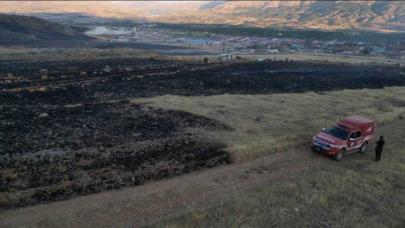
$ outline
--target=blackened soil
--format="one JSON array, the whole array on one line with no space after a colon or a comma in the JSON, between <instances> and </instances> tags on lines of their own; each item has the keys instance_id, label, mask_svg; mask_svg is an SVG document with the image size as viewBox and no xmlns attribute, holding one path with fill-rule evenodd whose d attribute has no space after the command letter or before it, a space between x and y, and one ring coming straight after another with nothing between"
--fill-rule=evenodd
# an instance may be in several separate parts
<instances>
[{"instance_id":1,"label":"blackened soil","mask_svg":"<svg viewBox=\"0 0 405 228\"><path fill-rule=\"evenodd\" d=\"M169 94L185 95L246 94L261 94L365 88L378 88L405 85L404 70L396 66L363 65L278 61L254 63L192 63L131 59L115 59L111 60L56 62L31 62L5 61L0 63L0 207L5 208L29 205L41 202L65 199L74 196L139 184L149 180L164 178L194 170L230 162L229 155L224 151L225 146L219 142L208 141L200 136L187 133L186 128L201 128L229 130L227 126L210 119L182 112L157 109L143 105L134 105L126 100L135 97L148 97Z\"/></svg>"},{"instance_id":2,"label":"blackened soil","mask_svg":"<svg viewBox=\"0 0 405 228\"><path fill-rule=\"evenodd\" d=\"M227 127L209 119L200 116L196 117L188 113L169 110L155 109L151 107L136 105L123 101L124 102L111 103L85 104L71 107L69 106L28 106L12 107L6 106L1 109L0 120L2 124L0 126L0 138L1 136L0 148L1 154L22 154L27 152L38 151L48 149L62 149L77 150L92 147L100 148L105 147L112 147L129 142L151 140L156 138L169 137L179 129L190 127L221 128Z\"/></svg>"},{"instance_id":3,"label":"blackened soil","mask_svg":"<svg viewBox=\"0 0 405 228\"><path fill-rule=\"evenodd\" d=\"M80 62L50 62L32 63L22 62L6 64L13 73L14 78L3 77L0 81L0 90L2 89L0 100L3 104L12 104L17 101L27 103L34 102L48 104L55 104L89 102L114 99L124 99L130 97L148 97L167 94L187 95L192 96L198 95L235 94L261 94L295 92L340 90L341 89L380 88L387 86L398 86L405 85L405 71L398 66L366 65L355 65L336 63L322 63L279 61L252 63L199 64L195 63L164 62L155 60L146 61L126 60L107 62L109 60ZM44 78L38 73L41 68L49 70L49 75ZM106 65L112 68L110 72L102 72ZM47 93L35 92L39 88L46 89ZM19 93L9 93L16 89ZM7 72L7 66L1 72Z\"/></svg>"},{"instance_id":4,"label":"blackened soil","mask_svg":"<svg viewBox=\"0 0 405 228\"><path fill-rule=\"evenodd\" d=\"M74 106L29 106L3 107L0 116L0 196L0 207L4 208L22 206L47 201L65 199L75 195L87 194L105 190L140 184L148 180L165 178L194 170L231 162L224 149L224 145L218 142L206 142L203 138L184 132L185 128L229 129L225 126L213 120L183 112L157 109L150 107L131 104L127 102L86 104Z\"/></svg>"}]
</instances>

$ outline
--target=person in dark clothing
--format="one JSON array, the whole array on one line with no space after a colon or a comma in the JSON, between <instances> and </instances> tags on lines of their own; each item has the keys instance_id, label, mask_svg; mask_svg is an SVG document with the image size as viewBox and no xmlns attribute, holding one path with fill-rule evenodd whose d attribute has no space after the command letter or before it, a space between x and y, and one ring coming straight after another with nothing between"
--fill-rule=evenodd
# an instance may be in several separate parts
<instances>
[{"instance_id":1,"label":"person in dark clothing","mask_svg":"<svg viewBox=\"0 0 405 228\"><path fill-rule=\"evenodd\" d=\"M381 154L383 149L384 143L385 145L384 137L382 136L380 136L380 138L376 143L375 151L376 153L376 162L381 160Z\"/></svg>"}]
</instances>

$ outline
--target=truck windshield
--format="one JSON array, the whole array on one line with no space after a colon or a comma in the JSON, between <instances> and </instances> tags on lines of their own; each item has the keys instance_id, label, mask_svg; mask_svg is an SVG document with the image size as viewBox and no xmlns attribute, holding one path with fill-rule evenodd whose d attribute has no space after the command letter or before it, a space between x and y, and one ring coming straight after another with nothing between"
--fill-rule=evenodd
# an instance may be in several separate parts
<instances>
[{"instance_id":1,"label":"truck windshield","mask_svg":"<svg viewBox=\"0 0 405 228\"><path fill-rule=\"evenodd\" d=\"M346 140L349 134L349 132L344 130L344 129L336 127L337 126L333 126L333 127L328 128L324 130L324 133L328 134L337 138L344 140Z\"/></svg>"}]
</instances>

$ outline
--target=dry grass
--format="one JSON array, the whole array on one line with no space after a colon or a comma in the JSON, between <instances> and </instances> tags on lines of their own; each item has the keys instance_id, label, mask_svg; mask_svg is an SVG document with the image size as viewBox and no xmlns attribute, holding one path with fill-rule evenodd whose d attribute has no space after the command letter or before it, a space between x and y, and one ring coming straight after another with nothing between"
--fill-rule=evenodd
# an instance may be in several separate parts
<instances>
[{"instance_id":1,"label":"dry grass","mask_svg":"<svg viewBox=\"0 0 405 228\"><path fill-rule=\"evenodd\" d=\"M168 96L145 99L155 106L184 110L217 119L235 128L233 132L207 132L213 137L220 138L228 143L230 152L239 160L244 160L292 147L304 146L309 141L311 136L322 127L326 126L347 115L363 115L378 120L378 132L387 136L387 143L381 164L372 161L373 153L363 156L357 154L338 163L325 160L299 173L282 180L253 187L247 191L241 191L229 199L204 207L197 206L177 215L160 220L153 226L160 227L403 227L405 210L405 147L403 139L405 138L405 87L392 87L378 90L348 90L329 92L323 95L313 93L262 95L227 95L207 97L188 97ZM295 161L297 165L301 161Z\"/></svg>"},{"instance_id":2,"label":"dry grass","mask_svg":"<svg viewBox=\"0 0 405 228\"><path fill-rule=\"evenodd\" d=\"M393 59L382 56L349 56L337 54L315 53L279 53L281 54L247 55L241 57L253 58L257 59L258 58L267 59L265 58L271 59L276 58L274 59L281 60L288 59L298 61L320 61L339 62L355 64L365 64L369 63L388 64L404 64L403 59Z\"/></svg>"},{"instance_id":3,"label":"dry grass","mask_svg":"<svg viewBox=\"0 0 405 228\"><path fill-rule=\"evenodd\" d=\"M405 66L404 59L393 59L382 56L348 56L337 54L315 53L279 53L277 54L234 54L234 56L240 56L243 60L248 61L254 61L257 59L283 60L287 59L297 61L318 61L322 62L326 61L331 62L337 62L355 64L393 64L399 64ZM207 57L211 63L212 62L218 61L218 55L199 55L195 56L176 56L172 57L181 60L198 60L202 61L203 57Z\"/></svg>"},{"instance_id":4,"label":"dry grass","mask_svg":"<svg viewBox=\"0 0 405 228\"><path fill-rule=\"evenodd\" d=\"M277 182L272 184L266 184L250 192L234 198L230 202L214 205L209 208L196 208L180 216L156 223L156 227L271 227L403 227L405 220L403 216L405 212L405 201L403 197L405 186L405 166L403 166L405 150L403 150L392 159L378 164L368 163L367 167L358 170L348 167L343 168L335 165L321 171L312 172L308 171L299 176L294 178L296 181Z\"/></svg>"},{"instance_id":5,"label":"dry grass","mask_svg":"<svg viewBox=\"0 0 405 228\"><path fill-rule=\"evenodd\" d=\"M398 119L384 124L379 130L385 134L390 133L383 156L383 160L379 163L372 161L373 153L364 156L357 154L339 163L326 160L319 162L316 167L311 167L287 180L265 183L246 192L240 192L227 201L217 203L206 208L200 207L195 207L182 214L156 222L155 227L313 227L403 227L405 223L405 197L405 146L403 140L405 136L405 120Z\"/></svg>"},{"instance_id":6,"label":"dry grass","mask_svg":"<svg viewBox=\"0 0 405 228\"><path fill-rule=\"evenodd\" d=\"M133 102L146 102L153 106L170 109L180 110L216 119L235 129L231 131L212 131L198 132L209 137L220 139L228 144L228 149L236 160L246 160L259 157L265 154L283 151L290 147L308 143L313 134L323 127L327 127L343 117L350 115L361 115L378 120L378 124L383 124L405 115L405 87L393 87L389 88L372 90L367 89L359 90L346 90L317 94L312 92L297 94L251 95L224 95L201 97L164 96L144 99L134 99Z\"/></svg>"}]
</instances>

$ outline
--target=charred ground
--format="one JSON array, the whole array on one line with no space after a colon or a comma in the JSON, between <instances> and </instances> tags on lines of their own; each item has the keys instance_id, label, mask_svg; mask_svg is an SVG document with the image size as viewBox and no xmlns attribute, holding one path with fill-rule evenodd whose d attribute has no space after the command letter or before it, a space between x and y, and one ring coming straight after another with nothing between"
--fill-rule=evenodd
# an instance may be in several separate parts
<instances>
[{"instance_id":1,"label":"charred ground","mask_svg":"<svg viewBox=\"0 0 405 228\"><path fill-rule=\"evenodd\" d=\"M197 136L185 132L185 128L229 129L222 124L212 120L182 112L157 109L150 107L131 104L127 102L109 103L86 104L74 106L36 106L2 107L1 121L0 190L2 192L1 207L14 207L46 201L65 199L71 196L85 194L132 185L140 184L148 180L165 178L194 170L231 162L228 154L223 150L224 146L219 142L206 142Z\"/></svg>"},{"instance_id":2,"label":"charred ground","mask_svg":"<svg viewBox=\"0 0 405 228\"><path fill-rule=\"evenodd\" d=\"M326 91L344 89L373 88L381 88L385 86L405 85L404 70L397 65L354 65L339 63L321 63L282 61L272 61L256 63L252 62L242 63L213 63L207 64L152 60L114 59L116 60L109 60L70 62L19 62L13 61L3 62L0 72L3 76L0 80L1 100L3 104L21 102L30 103L34 101L47 104L57 104L100 101L100 100L123 99L130 97L149 97L158 95L171 94L191 96L225 94L262 94L311 91Z\"/></svg>"},{"instance_id":3,"label":"charred ground","mask_svg":"<svg viewBox=\"0 0 405 228\"><path fill-rule=\"evenodd\" d=\"M114 59L93 61L47 62L5 61L0 64L0 169L0 207L12 207L63 199L73 196L140 184L148 180L164 178L202 168L230 162L230 158L222 142L213 142L188 132L188 128L204 128L210 130L233 130L219 122L185 112L157 109L144 104L131 104L127 99L139 97L150 97L168 94L192 96L224 94L263 94L365 88L381 88L385 86L405 85L405 76L400 66L368 65L354 65L335 63L296 62L286 61L213 63L208 64L147 59Z\"/></svg>"}]
</instances>

